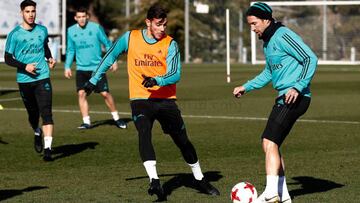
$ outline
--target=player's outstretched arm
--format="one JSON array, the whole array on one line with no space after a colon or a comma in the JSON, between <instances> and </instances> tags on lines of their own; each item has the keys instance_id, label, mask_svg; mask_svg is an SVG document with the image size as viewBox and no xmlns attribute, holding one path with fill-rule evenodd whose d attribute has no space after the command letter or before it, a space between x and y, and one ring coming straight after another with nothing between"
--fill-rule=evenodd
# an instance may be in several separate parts
<instances>
[{"instance_id":1,"label":"player's outstretched arm","mask_svg":"<svg viewBox=\"0 0 360 203\"><path fill-rule=\"evenodd\" d=\"M245 94L245 88L242 86L237 86L239 87L235 87L233 91L233 95L237 98L239 98L243 95Z\"/></svg>"},{"instance_id":2,"label":"player's outstretched arm","mask_svg":"<svg viewBox=\"0 0 360 203\"><path fill-rule=\"evenodd\" d=\"M88 96L94 91L95 87L95 85L90 82L86 82L83 88L86 93L87 97Z\"/></svg>"},{"instance_id":3,"label":"player's outstretched arm","mask_svg":"<svg viewBox=\"0 0 360 203\"><path fill-rule=\"evenodd\" d=\"M120 37L119 37L102 59L100 63L96 69L93 73L92 77L89 81L94 84L98 84L96 83L101 79L103 75L116 61L119 56L124 53L127 52L128 48L128 41L130 33L131 32L127 32Z\"/></svg>"}]
</instances>

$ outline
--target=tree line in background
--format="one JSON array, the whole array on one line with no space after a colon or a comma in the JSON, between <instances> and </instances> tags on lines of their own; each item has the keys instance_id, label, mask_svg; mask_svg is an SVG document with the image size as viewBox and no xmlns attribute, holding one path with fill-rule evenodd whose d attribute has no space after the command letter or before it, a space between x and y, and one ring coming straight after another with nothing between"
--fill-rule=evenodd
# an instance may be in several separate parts
<instances>
[{"instance_id":1,"label":"tree line in background","mask_svg":"<svg viewBox=\"0 0 360 203\"><path fill-rule=\"evenodd\" d=\"M244 42L243 47L250 47L250 32L245 18L243 18L243 32L239 33L240 16L240 12L246 13L246 8L250 5L250 0L206 0L196 1L209 5L209 13L205 14L195 12L194 0L189 0L190 20L190 43L191 47L190 51L191 61L199 57L202 61L209 62L224 61L226 53L225 34L225 9L230 8L230 28L231 42L232 58L236 58L239 45L239 37L241 36ZM111 37L115 39L127 30L144 28L147 9L155 2L159 2L169 9L168 34L172 36L178 43L184 58L184 14L185 0L139 0L137 5L134 4L135 0L130 0L130 14L126 18L126 1L110 0L67 0L67 27L75 23L73 19L74 13L74 8L81 6L88 7L91 15L91 19L100 23ZM340 18L339 15L345 15L349 16L356 15L358 16L360 12L360 6L328 6L328 15L336 20L329 24L328 31L334 35L345 36L352 39L343 39L340 37L329 42L332 47L337 47L339 52L344 52L343 48L348 41L360 51L360 37L357 36L360 31L360 26L359 19L349 18L348 19ZM317 18L322 15L319 10L311 7L287 7L293 11L285 13L287 19L295 18L299 19L304 16L313 16ZM306 22L309 30L313 30L312 35L317 35L321 37L321 30L316 24L317 29L311 28L312 21ZM321 46L314 44L314 48L319 54L321 51Z\"/></svg>"},{"instance_id":2,"label":"tree line in background","mask_svg":"<svg viewBox=\"0 0 360 203\"><path fill-rule=\"evenodd\" d=\"M168 18L169 18L167 30L168 34L172 36L178 43L180 48L182 57L184 57L184 9L185 5L184 0L140 0L138 6L138 14L134 12L135 8L134 1L130 0L130 16L126 17L125 1L111 0L67 0L67 28L76 22L73 19L75 8L81 6L87 7L91 15L91 20L97 21L104 27L108 34L113 35L113 38L116 38L127 30L144 28L147 9L155 2L159 2L169 9ZM222 0L218 1L202 1L200 2L209 4L210 8L208 14L200 14L195 12L194 1L190 1L189 5L190 13L189 17L190 21L190 26L191 46L193 47L190 51L190 55L198 55L202 56L204 61L212 60L212 53L220 53L219 59L225 55L220 49L225 49L225 8L231 8L239 10L235 8L246 7L249 5L249 1L245 0L231 1ZM238 35L238 22L234 22L236 25L232 27L233 36ZM234 44L235 49L238 45ZM238 13L233 14L238 16Z\"/></svg>"}]
</instances>

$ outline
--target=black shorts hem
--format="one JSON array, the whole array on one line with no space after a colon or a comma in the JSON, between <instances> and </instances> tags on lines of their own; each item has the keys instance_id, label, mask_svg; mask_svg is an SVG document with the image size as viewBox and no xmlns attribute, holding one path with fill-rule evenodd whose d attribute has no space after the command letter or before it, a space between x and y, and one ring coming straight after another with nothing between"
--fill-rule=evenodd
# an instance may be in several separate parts
<instances>
[{"instance_id":1,"label":"black shorts hem","mask_svg":"<svg viewBox=\"0 0 360 203\"><path fill-rule=\"evenodd\" d=\"M310 104L311 97L299 96L297 100L294 104L287 105L277 104L274 105L269 117L267 124L261 137L262 139L265 138L271 140L279 146L281 145L289 133L298 118L306 112Z\"/></svg>"},{"instance_id":2,"label":"black shorts hem","mask_svg":"<svg viewBox=\"0 0 360 203\"><path fill-rule=\"evenodd\" d=\"M79 92L80 90L84 90L84 87L87 82L91 79L93 71L76 71L76 91ZM104 74L95 87L94 92L97 93L106 92L110 92L108 83L107 79L106 74Z\"/></svg>"}]
</instances>

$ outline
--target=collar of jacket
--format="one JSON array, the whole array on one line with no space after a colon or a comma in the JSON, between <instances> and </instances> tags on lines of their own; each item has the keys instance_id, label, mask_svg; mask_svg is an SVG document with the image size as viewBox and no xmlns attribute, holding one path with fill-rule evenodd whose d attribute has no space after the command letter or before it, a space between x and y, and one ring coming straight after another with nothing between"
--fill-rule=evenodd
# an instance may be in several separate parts
<instances>
[{"instance_id":1,"label":"collar of jacket","mask_svg":"<svg viewBox=\"0 0 360 203\"><path fill-rule=\"evenodd\" d=\"M278 29L283 26L285 26L280 22L276 22L273 20L272 20L269 26L264 30L263 35L258 39L262 39L264 42L268 42L273 35L276 31Z\"/></svg>"}]
</instances>

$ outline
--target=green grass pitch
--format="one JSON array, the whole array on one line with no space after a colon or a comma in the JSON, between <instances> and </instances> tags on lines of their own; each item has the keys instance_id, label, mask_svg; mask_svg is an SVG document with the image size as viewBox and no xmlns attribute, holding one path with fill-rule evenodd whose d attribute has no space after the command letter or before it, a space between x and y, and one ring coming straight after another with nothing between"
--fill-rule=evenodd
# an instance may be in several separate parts
<instances>
[{"instance_id":1,"label":"green grass pitch","mask_svg":"<svg viewBox=\"0 0 360 203\"><path fill-rule=\"evenodd\" d=\"M148 180L138 153L138 140L136 131L131 119L128 93L127 74L123 63L117 72L108 74L111 91L115 99L121 118L127 119L129 127L125 130L117 129L110 121L111 117L101 97L95 94L90 96L91 120L97 127L86 131L80 131L75 128L82 123L78 110L74 79L68 80L63 77L63 65L59 64L51 74L53 89L53 103L55 127L53 146L55 161L50 163L43 162L41 156L33 150L33 134L27 120L27 115L19 95L15 81L15 69L1 63L0 68L0 103L4 108L0 113L0 201L10 202L151 202L157 199L147 194ZM181 81L178 85L178 104L183 114L189 136L197 150L203 172L209 181L220 190L221 196L213 197L202 194L195 190L190 182L191 170L183 160L179 151L169 137L163 134L158 123L153 126L153 141L157 156L157 168L163 185L168 192L168 202L230 202L230 190L237 182L248 181L255 185L259 194L263 191L265 179L264 158L260 143L260 137L276 95L270 85L261 90L252 92L239 99L235 99L232 95L233 88L250 79L261 71L261 66L241 65L232 65L232 83L226 83L225 65L200 64L202 65L184 65ZM312 102L307 112L294 127L282 147L282 153L285 158L289 191L295 202L357 202L360 188L359 168L360 164L360 66L320 66L312 82Z\"/></svg>"}]
</instances>

